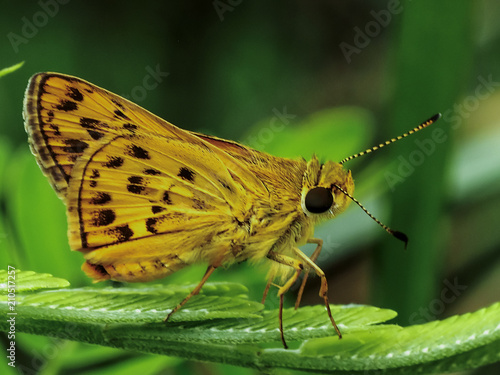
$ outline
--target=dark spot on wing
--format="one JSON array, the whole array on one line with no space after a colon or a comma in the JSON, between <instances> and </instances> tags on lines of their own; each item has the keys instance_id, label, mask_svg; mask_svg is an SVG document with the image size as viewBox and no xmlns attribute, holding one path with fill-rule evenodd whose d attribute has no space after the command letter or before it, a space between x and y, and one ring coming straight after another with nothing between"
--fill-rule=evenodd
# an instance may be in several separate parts
<instances>
[{"instance_id":1,"label":"dark spot on wing","mask_svg":"<svg viewBox=\"0 0 500 375\"><path fill-rule=\"evenodd\" d=\"M47 122L52 122L54 117L54 112L51 110L50 109L47 113L48 118Z\"/></svg>"},{"instance_id":2,"label":"dark spot on wing","mask_svg":"<svg viewBox=\"0 0 500 375\"><path fill-rule=\"evenodd\" d=\"M114 99L111 99L112 102L117 106L122 109L124 109L124 106L118 101Z\"/></svg>"},{"instance_id":3,"label":"dark spot on wing","mask_svg":"<svg viewBox=\"0 0 500 375\"><path fill-rule=\"evenodd\" d=\"M68 90L67 95L70 98L74 100L79 102L83 100L83 96L81 93L77 88L73 87L67 87Z\"/></svg>"},{"instance_id":4,"label":"dark spot on wing","mask_svg":"<svg viewBox=\"0 0 500 375\"><path fill-rule=\"evenodd\" d=\"M90 135L92 139L97 140L98 140L104 136L105 135L101 132L97 130L99 130L103 127L108 127L108 125L97 120L92 118L91 118L84 117L80 118L80 124L83 128L87 129L88 134Z\"/></svg>"},{"instance_id":5,"label":"dark spot on wing","mask_svg":"<svg viewBox=\"0 0 500 375\"><path fill-rule=\"evenodd\" d=\"M157 213L161 212L165 210L165 208L161 206L154 205L153 207L152 205L152 213L156 214Z\"/></svg>"},{"instance_id":6,"label":"dark spot on wing","mask_svg":"<svg viewBox=\"0 0 500 375\"><path fill-rule=\"evenodd\" d=\"M87 130L88 133L92 139L97 140L98 140L104 136L104 134L100 132L92 130Z\"/></svg>"},{"instance_id":7,"label":"dark spot on wing","mask_svg":"<svg viewBox=\"0 0 500 375\"><path fill-rule=\"evenodd\" d=\"M126 123L122 125L123 129L130 131L131 133L135 133L135 131L138 127L137 125L129 123Z\"/></svg>"},{"instance_id":8,"label":"dark spot on wing","mask_svg":"<svg viewBox=\"0 0 500 375\"><path fill-rule=\"evenodd\" d=\"M137 176L130 176L128 179L129 182L133 184L143 185L144 184L144 180L143 177Z\"/></svg>"},{"instance_id":9,"label":"dark spot on wing","mask_svg":"<svg viewBox=\"0 0 500 375\"><path fill-rule=\"evenodd\" d=\"M84 87L84 91L88 92L89 93L94 93L94 91L92 87L88 85L84 84L82 86ZM78 83L82 84L81 82Z\"/></svg>"},{"instance_id":10,"label":"dark spot on wing","mask_svg":"<svg viewBox=\"0 0 500 375\"><path fill-rule=\"evenodd\" d=\"M151 233L154 234L158 233L157 232L157 230L155 227L156 223L157 225L158 219L156 218L148 218L146 221L146 230Z\"/></svg>"},{"instance_id":11,"label":"dark spot on wing","mask_svg":"<svg viewBox=\"0 0 500 375\"><path fill-rule=\"evenodd\" d=\"M143 178L139 176L131 176L127 179L130 183L131 184L127 185L127 190L132 193L137 194L141 194L145 189L145 182Z\"/></svg>"},{"instance_id":12,"label":"dark spot on wing","mask_svg":"<svg viewBox=\"0 0 500 375\"><path fill-rule=\"evenodd\" d=\"M165 191L163 196L162 201L163 202L168 205L172 205L172 202L169 196L169 192L167 191Z\"/></svg>"},{"instance_id":13,"label":"dark spot on wing","mask_svg":"<svg viewBox=\"0 0 500 375\"><path fill-rule=\"evenodd\" d=\"M134 145L130 145L128 148L128 153L129 155L139 159L150 159L150 157L148 151L143 148L139 146Z\"/></svg>"},{"instance_id":14,"label":"dark spot on wing","mask_svg":"<svg viewBox=\"0 0 500 375\"><path fill-rule=\"evenodd\" d=\"M51 123L50 128L54 131L54 135L59 136L61 135L61 133L59 129L59 126L52 124Z\"/></svg>"},{"instance_id":15,"label":"dark spot on wing","mask_svg":"<svg viewBox=\"0 0 500 375\"><path fill-rule=\"evenodd\" d=\"M92 170L92 174L90 177L91 180L89 184L91 186L89 187L95 188L97 185L97 179L100 178L100 174L99 170L95 169Z\"/></svg>"},{"instance_id":16,"label":"dark spot on wing","mask_svg":"<svg viewBox=\"0 0 500 375\"><path fill-rule=\"evenodd\" d=\"M143 171L144 174L151 175L160 175L161 173L161 172L155 169L149 168L151 169L147 169Z\"/></svg>"},{"instance_id":17,"label":"dark spot on wing","mask_svg":"<svg viewBox=\"0 0 500 375\"><path fill-rule=\"evenodd\" d=\"M107 162L103 164L105 167L112 168L118 168L122 166L124 162L124 160L122 157L114 156L109 156L108 158L108 162Z\"/></svg>"},{"instance_id":18,"label":"dark spot on wing","mask_svg":"<svg viewBox=\"0 0 500 375\"><path fill-rule=\"evenodd\" d=\"M88 146L89 145L85 142L77 139L68 139L63 141L66 146L67 147L63 147L63 151L69 153L83 153L83 152Z\"/></svg>"},{"instance_id":19,"label":"dark spot on wing","mask_svg":"<svg viewBox=\"0 0 500 375\"><path fill-rule=\"evenodd\" d=\"M106 210L101 210L94 212L94 220L93 222L94 226L106 226L112 223L116 218L116 216L114 211L110 209L104 209Z\"/></svg>"},{"instance_id":20,"label":"dark spot on wing","mask_svg":"<svg viewBox=\"0 0 500 375\"><path fill-rule=\"evenodd\" d=\"M77 109L78 109L78 107L76 103L72 101L66 100L61 100L59 104L55 106L56 109L67 112L73 111Z\"/></svg>"},{"instance_id":21,"label":"dark spot on wing","mask_svg":"<svg viewBox=\"0 0 500 375\"><path fill-rule=\"evenodd\" d=\"M96 129L98 124L100 123L100 121L96 119L86 117L82 117L81 116L80 121L81 126L87 129Z\"/></svg>"},{"instance_id":22,"label":"dark spot on wing","mask_svg":"<svg viewBox=\"0 0 500 375\"><path fill-rule=\"evenodd\" d=\"M120 117L124 119L130 120L128 116L127 116L120 110L116 110L114 111L115 117ZM118 105L116 102L114 103ZM120 106L121 108L121 105Z\"/></svg>"},{"instance_id":23,"label":"dark spot on wing","mask_svg":"<svg viewBox=\"0 0 500 375\"><path fill-rule=\"evenodd\" d=\"M189 168L183 167L179 170L178 176L187 181L192 182L194 181L195 172Z\"/></svg>"},{"instance_id":24,"label":"dark spot on wing","mask_svg":"<svg viewBox=\"0 0 500 375\"><path fill-rule=\"evenodd\" d=\"M109 230L108 233L116 238L117 242L124 242L129 240L134 234L133 232L128 225L127 223L126 225L120 226Z\"/></svg>"},{"instance_id":25,"label":"dark spot on wing","mask_svg":"<svg viewBox=\"0 0 500 375\"><path fill-rule=\"evenodd\" d=\"M92 198L90 201L90 204L97 205L103 205L111 201L111 196L107 193L101 192L97 192Z\"/></svg>"},{"instance_id":26,"label":"dark spot on wing","mask_svg":"<svg viewBox=\"0 0 500 375\"><path fill-rule=\"evenodd\" d=\"M145 189L145 187L143 186L129 184L128 186L127 184L127 190L132 193L135 194L141 194Z\"/></svg>"}]
</instances>

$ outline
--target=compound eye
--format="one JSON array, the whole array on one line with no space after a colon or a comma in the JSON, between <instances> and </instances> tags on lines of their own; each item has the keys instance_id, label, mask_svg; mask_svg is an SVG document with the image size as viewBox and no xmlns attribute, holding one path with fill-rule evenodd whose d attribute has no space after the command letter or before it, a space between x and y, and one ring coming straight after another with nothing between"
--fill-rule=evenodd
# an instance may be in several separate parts
<instances>
[{"instance_id":1,"label":"compound eye","mask_svg":"<svg viewBox=\"0 0 500 375\"><path fill-rule=\"evenodd\" d=\"M305 208L311 213L315 213L317 214L326 212L330 209L334 201L332 193L329 189L322 187L315 187L309 191L306 195L305 200Z\"/></svg>"}]
</instances>

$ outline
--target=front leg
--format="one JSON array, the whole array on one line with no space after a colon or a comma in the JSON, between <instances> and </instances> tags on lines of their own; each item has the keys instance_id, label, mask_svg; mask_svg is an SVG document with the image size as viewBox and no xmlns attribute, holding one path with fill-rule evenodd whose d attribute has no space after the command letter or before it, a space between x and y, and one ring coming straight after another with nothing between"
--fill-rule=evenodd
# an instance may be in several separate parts
<instances>
[{"instance_id":1,"label":"front leg","mask_svg":"<svg viewBox=\"0 0 500 375\"><path fill-rule=\"evenodd\" d=\"M317 244L317 246L310 258L315 263L322 249L323 241L324 240L313 238L311 238L307 240L307 243L313 243ZM308 277L309 273L306 273L303 278L303 280L299 289L295 305L295 309L298 309L305 287Z\"/></svg>"},{"instance_id":2,"label":"front leg","mask_svg":"<svg viewBox=\"0 0 500 375\"><path fill-rule=\"evenodd\" d=\"M295 259L285 255L279 254L271 250L267 255L269 259L281 264L291 267L295 269L295 273L284 285L280 287L278 291L279 303L279 328L280 332L281 340L285 349L288 349L284 336L283 323L282 315L283 313L283 305L284 295L296 281L300 275L304 267L303 263ZM273 274L266 287L266 295L271 282L275 275Z\"/></svg>"},{"instance_id":3,"label":"front leg","mask_svg":"<svg viewBox=\"0 0 500 375\"><path fill-rule=\"evenodd\" d=\"M323 298L327 311L327 313L336 332L340 339L342 337L341 333L336 324L331 313L327 294L328 292L328 284L324 273L310 258L297 248L293 248L294 252L300 259L297 259L271 251L267 255L268 258L279 263L295 269L295 273L283 286L279 288L278 295L280 299L279 314L279 326L281 338L284 347L288 349L284 336L282 316L283 308L283 301L284 295L297 280L303 270L308 271L312 269L321 279L321 286L319 295ZM316 257L318 256L319 252L318 250Z\"/></svg>"},{"instance_id":4,"label":"front leg","mask_svg":"<svg viewBox=\"0 0 500 375\"><path fill-rule=\"evenodd\" d=\"M327 311L328 315L335 330L339 338L342 338L342 335L336 324L331 312L328 297L328 283L325 275L321 268L314 263L310 258L297 248L294 249L295 254L303 261L305 266L314 270L317 275L321 278L321 285L320 289L319 296L323 298Z\"/></svg>"}]
</instances>

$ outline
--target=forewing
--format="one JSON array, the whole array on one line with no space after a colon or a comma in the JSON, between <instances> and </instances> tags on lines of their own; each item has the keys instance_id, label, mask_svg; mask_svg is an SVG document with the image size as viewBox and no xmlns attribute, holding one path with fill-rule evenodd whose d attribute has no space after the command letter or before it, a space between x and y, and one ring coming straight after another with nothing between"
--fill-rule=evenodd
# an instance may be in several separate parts
<instances>
[{"instance_id":1,"label":"forewing","mask_svg":"<svg viewBox=\"0 0 500 375\"><path fill-rule=\"evenodd\" d=\"M132 103L118 96L78 78L54 73L40 73L31 78L26 94L24 115L31 148L44 172L49 178L55 190L67 205L69 221L69 236L72 249L84 252L87 262L83 269L91 276L100 279L111 277L118 280L138 281L161 277L191 263L201 260L217 262L237 251L239 241L249 234L250 217L256 213L254 207L269 199L266 184L248 167L252 164L206 138L180 129Z\"/></svg>"},{"instance_id":2,"label":"forewing","mask_svg":"<svg viewBox=\"0 0 500 375\"><path fill-rule=\"evenodd\" d=\"M156 116L131 102L108 91L75 77L54 73L38 73L31 78L26 92L24 109L25 127L29 137L30 146L42 170L48 178L61 199L66 200L66 193L71 176L73 167L87 150L97 144L106 144L117 135L131 135L139 133L152 133L175 139L182 139L194 144L203 143L200 139Z\"/></svg>"}]
</instances>

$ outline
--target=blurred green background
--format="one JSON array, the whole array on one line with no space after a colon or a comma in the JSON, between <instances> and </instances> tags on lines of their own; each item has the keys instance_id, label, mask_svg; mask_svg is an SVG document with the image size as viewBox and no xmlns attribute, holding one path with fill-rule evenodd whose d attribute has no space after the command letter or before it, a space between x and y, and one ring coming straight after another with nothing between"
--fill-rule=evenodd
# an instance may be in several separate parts
<instances>
[{"instance_id":1,"label":"blurred green background","mask_svg":"<svg viewBox=\"0 0 500 375\"><path fill-rule=\"evenodd\" d=\"M338 218L318 228L315 234L326 242L318 263L328 276L332 303L366 303L395 310L399 313L397 324L408 325L475 310L498 300L500 277L500 155L498 151L500 143L500 4L494 0L466 1L330 1L256 2L233 0L168 2L72 1L43 0L36 2L0 2L0 69L25 61L22 68L0 79L0 268L13 267L47 273L70 280L73 286L91 285L80 269L82 256L68 249L64 208L41 173L28 149L21 113L24 90L31 75L44 70L75 75L128 98L182 128L234 140L279 156L309 158L313 154L336 161L408 130L439 111L444 115L437 125L374 154L346 163L356 181L355 195L379 220L411 237L408 249L383 231L355 205ZM115 350L26 335L18 337L18 364L31 373L50 374L192 374L253 374L248 370L229 366L184 361L177 358L125 353ZM265 269L243 265L217 271L211 280L239 281L249 288L252 297L259 301L265 284ZM167 278L164 283L198 282L205 269L195 266ZM305 304L319 304L317 278L311 278L303 300ZM499 373L495 365L477 371L482 374ZM270 294L266 306L276 308L276 299ZM2 373L18 373L2 364ZM288 304L295 299L291 291Z\"/></svg>"}]
</instances>

